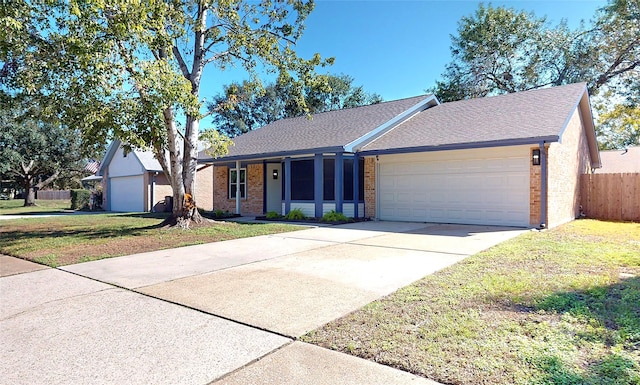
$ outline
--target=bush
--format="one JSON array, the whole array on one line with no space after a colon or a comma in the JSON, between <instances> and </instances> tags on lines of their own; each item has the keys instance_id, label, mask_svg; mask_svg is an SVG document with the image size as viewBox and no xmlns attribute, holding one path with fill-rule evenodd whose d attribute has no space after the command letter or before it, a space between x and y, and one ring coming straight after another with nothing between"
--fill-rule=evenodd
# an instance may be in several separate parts
<instances>
[{"instance_id":1,"label":"bush","mask_svg":"<svg viewBox=\"0 0 640 385\"><path fill-rule=\"evenodd\" d=\"M75 189L70 191L71 197L71 210L80 210L89 209L89 205L91 194L90 190L80 189Z\"/></svg>"},{"instance_id":2,"label":"bush","mask_svg":"<svg viewBox=\"0 0 640 385\"><path fill-rule=\"evenodd\" d=\"M337 212L334 210L332 210L326 213L325 213L321 220L324 222L345 222L349 221L349 218L347 217L342 213Z\"/></svg>"},{"instance_id":3,"label":"bush","mask_svg":"<svg viewBox=\"0 0 640 385\"><path fill-rule=\"evenodd\" d=\"M270 211L265 214L266 219L278 219L282 217L280 214L274 211Z\"/></svg>"},{"instance_id":4,"label":"bush","mask_svg":"<svg viewBox=\"0 0 640 385\"><path fill-rule=\"evenodd\" d=\"M306 217L300 208L295 208L290 211L286 216L285 214L285 218L289 220L302 220L306 219Z\"/></svg>"}]
</instances>

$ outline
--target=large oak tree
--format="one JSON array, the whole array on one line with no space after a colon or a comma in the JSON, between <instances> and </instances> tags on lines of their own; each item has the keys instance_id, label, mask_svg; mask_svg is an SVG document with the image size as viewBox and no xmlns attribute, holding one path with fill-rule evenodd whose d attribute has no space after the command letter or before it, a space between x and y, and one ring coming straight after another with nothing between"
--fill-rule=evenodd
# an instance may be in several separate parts
<instances>
[{"instance_id":1,"label":"large oak tree","mask_svg":"<svg viewBox=\"0 0 640 385\"><path fill-rule=\"evenodd\" d=\"M67 123L81 130L86 141L105 141L107 137L114 137L131 146L152 149L171 183L173 191L173 222L186 227L191 220L200 220L194 199L198 141L201 137L202 102L200 95L205 68L212 67L209 77L231 66L243 67L257 83L260 71L271 71L298 84L312 84L315 66L331 63L317 54L308 60L297 57L294 47L304 28L304 20L314 7L313 1L297 0L156 0L152 1L132 0L14 0L11 7L3 8L0 25L0 60L3 64L2 81L14 97L26 94L54 99ZM220 139L215 133L208 132L204 137Z\"/></svg>"},{"instance_id":2,"label":"large oak tree","mask_svg":"<svg viewBox=\"0 0 640 385\"><path fill-rule=\"evenodd\" d=\"M23 190L24 206L35 206L35 191L50 185L59 178L67 177L81 171L88 153L89 148L82 146L81 135L58 121L45 121L38 118L39 112L28 106L13 105L10 109L6 104L0 112L0 179L12 181Z\"/></svg>"},{"instance_id":3,"label":"large oak tree","mask_svg":"<svg viewBox=\"0 0 640 385\"><path fill-rule=\"evenodd\" d=\"M587 82L591 95L597 96L594 104L599 117L599 138L604 147L619 147L631 144L638 144L638 108L640 101L640 2L636 0L610 0L606 6L599 10L590 24L574 29L569 28L565 21L554 27L543 17L510 8L480 5L474 14L460 19L456 37L452 36L451 52L452 60L432 91L443 101L451 101L560 85L577 82Z\"/></svg>"},{"instance_id":4,"label":"large oak tree","mask_svg":"<svg viewBox=\"0 0 640 385\"><path fill-rule=\"evenodd\" d=\"M209 109L214 113L213 119L220 131L229 137L233 137L261 127L277 120L287 118L378 103L382 101L382 97L378 94L366 92L363 87L353 85L354 78L347 75L332 75L318 75L312 85L304 87L287 79L279 79L262 87L250 81L245 81L224 86L224 92L215 96L213 101L209 105Z\"/></svg>"}]
</instances>

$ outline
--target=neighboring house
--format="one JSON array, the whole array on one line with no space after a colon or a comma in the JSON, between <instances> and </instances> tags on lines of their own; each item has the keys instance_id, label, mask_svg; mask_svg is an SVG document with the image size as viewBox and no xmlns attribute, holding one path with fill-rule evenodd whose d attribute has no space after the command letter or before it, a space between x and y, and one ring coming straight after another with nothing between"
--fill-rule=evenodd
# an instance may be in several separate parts
<instances>
[{"instance_id":1,"label":"neighboring house","mask_svg":"<svg viewBox=\"0 0 640 385\"><path fill-rule=\"evenodd\" d=\"M331 209L352 217L365 217L381 220L500 225L530 227L552 227L576 218L579 214L580 191L579 176L601 166L586 85L581 83L491 97L440 104L433 95L428 95L302 117L281 120L235 138L228 155L216 159L201 157L200 162L214 165L214 208L246 214L260 214L271 211L284 214L299 207L308 216L319 217Z\"/></svg>"},{"instance_id":2,"label":"neighboring house","mask_svg":"<svg viewBox=\"0 0 640 385\"><path fill-rule=\"evenodd\" d=\"M108 211L129 212L158 211L166 211L165 197L173 195L170 184L163 172L159 162L155 158L151 151L133 150L126 154L120 141L115 140L109 147L98 172L103 178L103 208ZM210 211L213 207L212 190L212 167L205 165L199 165L196 177L196 192L195 197L197 206Z\"/></svg>"},{"instance_id":3,"label":"neighboring house","mask_svg":"<svg viewBox=\"0 0 640 385\"><path fill-rule=\"evenodd\" d=\"M640 145L623 150L609 150L600 152L602 167L596 172L599 174L626 173L640 173Z\"/></svg>"}]
</instances>

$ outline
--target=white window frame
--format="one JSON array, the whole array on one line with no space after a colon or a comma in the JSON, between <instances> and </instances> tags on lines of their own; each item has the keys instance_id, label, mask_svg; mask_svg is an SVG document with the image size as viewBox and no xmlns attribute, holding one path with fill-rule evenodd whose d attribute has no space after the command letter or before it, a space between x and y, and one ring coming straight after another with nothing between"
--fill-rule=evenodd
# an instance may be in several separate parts
<instances>
[{"instance_id":1,"label":"white window frame","mask_svg":"<svg viewBox=\"0 0 640 385\"><path fill-rule=\"evenodd\" d=\"M247 172L246 168L240 168L240 179L241 197L242 201L247 199ZM232 186L236 186L236 178L232 178L232 173L236 171L236 168L230 168L228 175L228 199L236 199L236 196L232 195ZM242 177L244 173L244 178ZM241 181L244 180L244 182Z\"/></svg>"}]
</instances>

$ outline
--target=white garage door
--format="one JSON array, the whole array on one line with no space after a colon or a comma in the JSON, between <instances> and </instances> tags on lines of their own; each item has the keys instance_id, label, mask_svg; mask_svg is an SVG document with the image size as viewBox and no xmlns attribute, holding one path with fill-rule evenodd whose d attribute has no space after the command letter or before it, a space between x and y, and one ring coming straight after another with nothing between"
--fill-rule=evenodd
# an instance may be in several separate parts
<instances>
[{"instance_id":1,"label":"white garage door","mask_svg":"<svg viewBox=\"0 0 640 385\"><path fill-rule=\"evenodd\" d=\"M110 205L111 203L110 209L113 211L128 212L139 212L144 211L144 207L143 203L144 197L144 186L143 175L138 176L118 177L111 178L110 183Z\"/></svg>"},{"instance_id":2,"label":"white garage door","mask_svg":"<svg viewBox=\"0 0 640 385\"><path fill-rule=\"evenodd\" d=\"M497 148L489 150L463 150L417 154L380 156L379 165L379 218L385 220L523 226L529 226L529 169L528 148Z\"/></svg>"}]
</instances>

